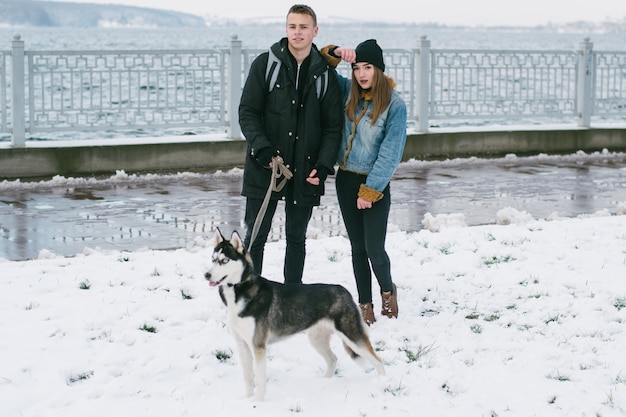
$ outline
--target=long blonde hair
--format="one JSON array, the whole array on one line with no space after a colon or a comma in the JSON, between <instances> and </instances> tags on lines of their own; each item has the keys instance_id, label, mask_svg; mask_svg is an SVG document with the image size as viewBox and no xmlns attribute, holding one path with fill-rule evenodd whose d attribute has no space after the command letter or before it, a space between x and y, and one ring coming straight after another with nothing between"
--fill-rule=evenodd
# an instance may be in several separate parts
<instances>
[{"instance_id":1,"label":"long blonde hair","mask_svg":"<svg viewBox=\"0 0 626 417\"><path fill-rule=\"evenodd\" d=\"M373 107L369 116L371 119L371 124L374 124L378 118L390 104L393 88L388 78L380 68L374 66L374 75L371 90L363 90L357 81L353 70L352 77L351 88L349 98L346 104L345 111L346 115L351 121L355 121L356 117L356 109L360 99L365 98L373 101Z\"/></svg>"}]
</instances>

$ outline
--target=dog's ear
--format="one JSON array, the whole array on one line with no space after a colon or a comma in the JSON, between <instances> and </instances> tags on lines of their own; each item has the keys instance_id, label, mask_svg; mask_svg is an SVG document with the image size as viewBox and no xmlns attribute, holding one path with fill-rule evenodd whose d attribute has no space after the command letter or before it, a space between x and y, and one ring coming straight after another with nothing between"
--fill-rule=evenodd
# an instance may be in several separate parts
<instances>
[{"instance_id":1,"label":"dog's ear","mask_svg":"<svg viewBox=\"0 0 626 417\"><path fill-rule=\"evenodd\" d=\"M240 236L237 231L233 231L231 238L230 243L233 247L238 253L243 253L244 251L244 246Z\"/></svg>"},{"instance_id":2,"label":"dog's ear","mask_svg":"<svg viewBox=\"0 0 626 417\"><path fill-rule=\"evenodd\" d=\"M216 230L214 238L214 247L216 247L222 242L225 240L218 227Z\"/></svg>"}]
</instances>

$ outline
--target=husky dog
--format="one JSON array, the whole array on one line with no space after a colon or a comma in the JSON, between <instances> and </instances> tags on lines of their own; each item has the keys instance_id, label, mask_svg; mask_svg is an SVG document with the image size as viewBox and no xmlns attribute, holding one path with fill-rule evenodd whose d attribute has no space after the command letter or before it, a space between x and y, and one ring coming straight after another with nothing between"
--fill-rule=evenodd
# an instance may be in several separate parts
<instances>
[{"instance_id":1,"label":"husky dog","mask_svg":"<svg viewBox=\"0 0 626 417\"><path fill-rule=\"evenodd\" d=\"M348 290L339 285L323 284L283 284L271 281L255 274L251 259L238 233L233 231L230 241L226 240L218 229L215 235L214 249L211 269L204 275L212 287L218 286L220 296L227 309L228 326L237 344L242 364L246 392L246 396L252 396L256 386L255 398L261 400L265 397L266 386L266 349L269 344L305 330L312 345L323 357L327 366L325 377L334 375L337 358L330 348L329 340L335 331L342 340L345 349L354 360L360 362L366 357L380 375L384 375L384 368L380 359L376 354L370 342L359 310Z\"/></svg>"}]
</instances>

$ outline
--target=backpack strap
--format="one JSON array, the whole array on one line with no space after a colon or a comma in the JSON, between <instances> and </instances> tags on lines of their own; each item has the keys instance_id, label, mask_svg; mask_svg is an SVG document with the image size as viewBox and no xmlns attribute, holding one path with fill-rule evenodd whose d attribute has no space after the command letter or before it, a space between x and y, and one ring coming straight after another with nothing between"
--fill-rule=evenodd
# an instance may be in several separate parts
<instances>
[{"instance_id":1,"label":"backpack strap","mask_svg":"<svg viewBox=\"0 0 626 417\"><path fill-rule=\"evenodd\" d=\"M266 70L265 79L268 84L268 92L272 91L276 83L281 65L282 64L280 60L273 52L270 48Z\"/></svg>"},{"instance_id":2,"label":"backpack strap","mask_svg":"<svg viewBox=\"0 0 626 417\"><path fill-rule=\"evenodd\" d=\"M268 86L268 92L271 92L276 84L280 68L282 64L279 58L275 55L271 49L269 49L268 61L266 67L265 80ZM328 68L326 71L316 78L316 93L318 100L322 100L328 88Z\"/></svg>"},{"instance_id":3,"label":"backpack strap","mask_svg":"<svg viewBox=\"0 0 626 417\"><path fill-rule=\"evenodd\" d=\"M323 73L317 77L316 82L316 93L318 100L322 100L328 88L328 69Z\"/></svg>"}]
</instances>

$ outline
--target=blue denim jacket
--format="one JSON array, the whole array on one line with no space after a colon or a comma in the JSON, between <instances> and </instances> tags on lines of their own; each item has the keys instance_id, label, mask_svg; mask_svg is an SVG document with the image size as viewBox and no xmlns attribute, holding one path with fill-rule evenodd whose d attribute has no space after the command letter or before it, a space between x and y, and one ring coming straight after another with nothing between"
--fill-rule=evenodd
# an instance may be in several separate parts
<instances>
[{"instance_id":1,"label":"blue denim jacket","mask_svg":"<svg viewBox=\"0 0 626 417\"><path fill-rule=\"evenodd\" d=\"M361 100L357 109L357 115L362 111L364 105L368 105L370 109L360 120L356 128L356 133L353 136L354 122L344 115L344 128L338 154L337 163L341 169L367 175L366 187L382 192L389 183L397 167L401 161L406 141L407 117L406 105L398 93L394 89L390 104L373 125L369 116L372 105L370 101ZM338 76L344 104L346 102L349 94L351 80L340 75Z\"/></svg>"}]
</instances>

